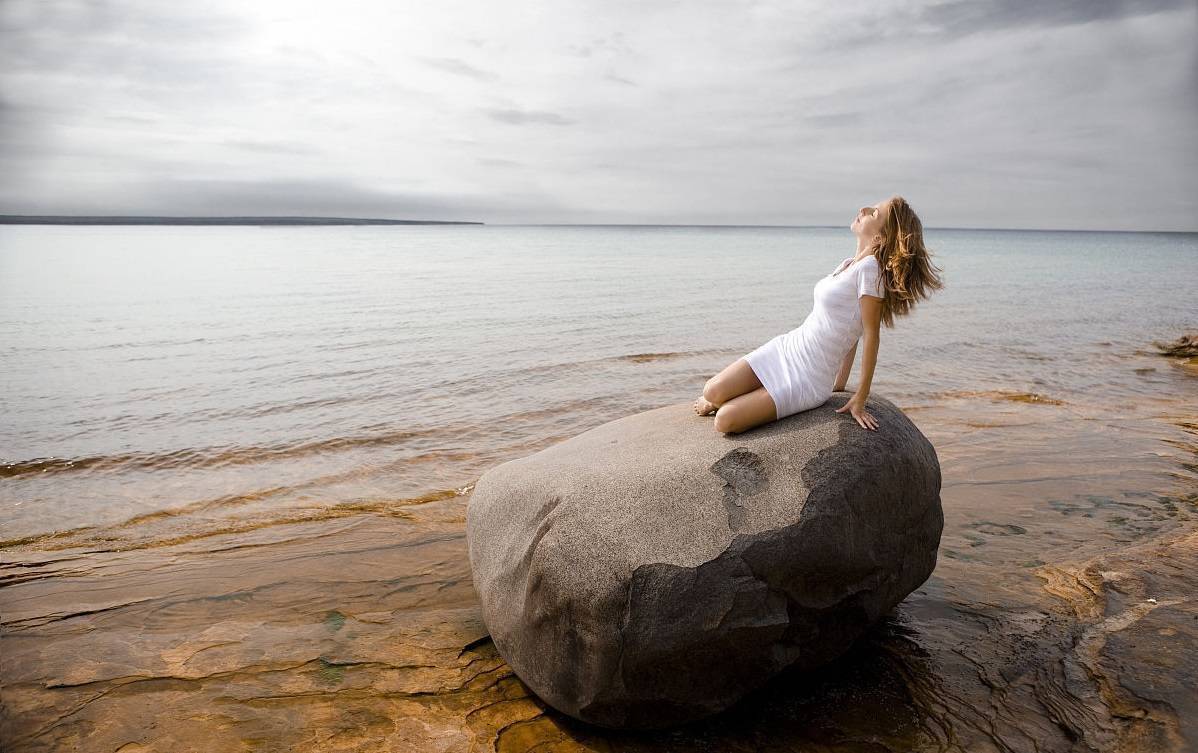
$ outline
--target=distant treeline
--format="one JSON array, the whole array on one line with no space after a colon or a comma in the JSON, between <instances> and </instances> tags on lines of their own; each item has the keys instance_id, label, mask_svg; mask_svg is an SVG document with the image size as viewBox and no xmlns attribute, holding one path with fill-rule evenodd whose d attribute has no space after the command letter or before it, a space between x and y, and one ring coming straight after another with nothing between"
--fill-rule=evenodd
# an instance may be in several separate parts
<instances>
[{"instance_id":1,"label":"distant treeline","mask_svg":"<svg viewBox=\"0 0 1198 753\"><path fill-rule=\"evenodd\" d=\"M230 226L263 225L312 226L345 225L484 225L482 222L420 220L402 220L326 217L180 217L150 216L54 216L0 215L0 224L47 225L209 225Z\"/></svg>"}]
</instances>

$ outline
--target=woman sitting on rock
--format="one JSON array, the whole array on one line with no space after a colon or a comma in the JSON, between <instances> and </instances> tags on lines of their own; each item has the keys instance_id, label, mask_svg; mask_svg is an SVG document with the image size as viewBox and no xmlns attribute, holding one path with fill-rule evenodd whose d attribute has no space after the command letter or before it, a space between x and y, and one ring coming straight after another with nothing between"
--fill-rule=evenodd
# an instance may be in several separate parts
<instances>
[{"instance_id":1,"label":"woman sitting on rock","mask_svg":"<svg viewBox=\"0 0 1198 753\"><path fill-rule=\"evenodd\" d=\"M860 385L838 413L848 411L861 426L876 431L877 421L865 408L877 358L881 322L893 329L895 316L909 313L916 301L944 286L924 244L921 221L905 199L896 195L875 205L862 207L849 227L857 237L856 254L843 260L837 268L814 285L814 309L799 327L775 337L730 364L707 382L694 407L699 416L715 413L715 430L727 433L742 432L759 425L824 404L834 392L844 390L862 335L865 343Z\"/></svg>"}]
</instances>

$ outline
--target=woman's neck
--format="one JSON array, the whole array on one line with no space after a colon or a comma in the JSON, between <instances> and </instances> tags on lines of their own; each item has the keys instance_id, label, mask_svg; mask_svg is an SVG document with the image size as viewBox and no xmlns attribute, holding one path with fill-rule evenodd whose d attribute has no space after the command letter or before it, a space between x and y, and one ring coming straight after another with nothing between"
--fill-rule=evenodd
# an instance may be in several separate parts
<instances>
[{"instance_id":1,"label":"woman's neck","mask_svg":"<svg viewBox=\"0 0 1198 753\"><path fill-rule=\"evenodd\" d=\"M859 238L856 251L854 255L854 260L858 260L871 253L870 246L870 242L863 239Z\"/></svg>"}]
</instances>

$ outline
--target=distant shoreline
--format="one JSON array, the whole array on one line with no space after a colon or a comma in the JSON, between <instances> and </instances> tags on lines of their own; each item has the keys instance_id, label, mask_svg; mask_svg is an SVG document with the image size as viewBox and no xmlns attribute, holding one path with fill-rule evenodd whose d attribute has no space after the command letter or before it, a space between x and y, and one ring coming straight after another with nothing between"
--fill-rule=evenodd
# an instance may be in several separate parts
<instances>
[{"instance_id":1,"label":"distant shoreline","mask_svg":"<svg viewBox=\"0 0 1198 753\"><path fill-rule=\"evenodd\" d=\"M666 229L677 228L731 229L844 229L844 225L782 225L736 224L604 223L488 223L476 221L401 220L366 218L254 216L231 217L121 216L0 215L0 225L127 226L393 226L416 225L459 225L501 227L532 227ZM1198 230L1128 230L1061 228L1004 228L924 226L925 231L957 231L962 230L1025 233L1093 233L1194 235Z\"/></svg>"},{"instance_id":2,"label":"distant shoreline","mask_svg":"<svg viewBox=\"0 0 1198 753\"><path fill-rule=\"evenodd\" d=\"M31 225L173 225L214 226L323 226L346 225L481 225L486 224L481 222L422 220L397 220L362 218L253 216L237 217L179 217L157 216L66 216L0 215L0 224Z\"/></svg>"}]
</instances>

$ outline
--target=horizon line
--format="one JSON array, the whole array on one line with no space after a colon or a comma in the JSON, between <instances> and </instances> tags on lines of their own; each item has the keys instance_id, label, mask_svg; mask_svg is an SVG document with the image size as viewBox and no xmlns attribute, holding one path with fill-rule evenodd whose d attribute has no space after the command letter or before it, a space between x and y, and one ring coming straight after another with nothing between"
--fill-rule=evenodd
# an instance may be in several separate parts
<instances>
[{"instance_id":1,"label":"horizon line","mask_svg":"<svg viewBox=\"0 0 1198 753\"><path fill-rule=\"evenodd\" d=\"M618 227L641 228L714 228L847 229L848 225L805 224L711 223L636 223L618 222L596 223L568 222L545 223L521 222L491 222L460 220L416 220L383 218L289 215L42 215L0 214L0 224L81 225L86 223L78 220L101 220L103 225L142 224L150 220L165 225L194 223L200 221L223 221L231 225L233 221L286 221L290 224L353 224L404 225L436 224L514 227ZM929 226L925 230L972 230L1026 232L1150 233L1195 234L1198 230L1173 230L1007 227Z\"/></svg>"},{"instance_id":2,"label":"horizon line","mask_svg":"<svg viewBox=\"0 0 1198 753\"><path fill-rule=\"evenodd\" d=\"M831 229L848 229L848 225L798 225L730 224L666 223L479 223L491 226L562 227L682 227L727 228ZM1131 230L1109 229L1065 228L988 227L956 226L935 226L925 225L924 230L985 230L1023 232L1081 232L1104 233L1153 233L1198 234L1198 229L1190 230Z\"/></svg>"}]
</instances>

